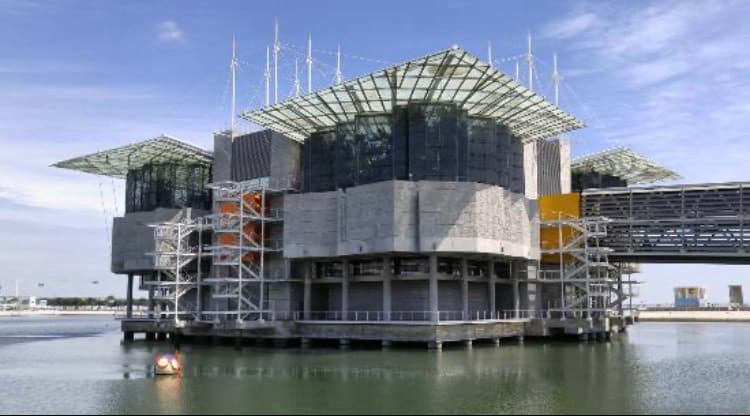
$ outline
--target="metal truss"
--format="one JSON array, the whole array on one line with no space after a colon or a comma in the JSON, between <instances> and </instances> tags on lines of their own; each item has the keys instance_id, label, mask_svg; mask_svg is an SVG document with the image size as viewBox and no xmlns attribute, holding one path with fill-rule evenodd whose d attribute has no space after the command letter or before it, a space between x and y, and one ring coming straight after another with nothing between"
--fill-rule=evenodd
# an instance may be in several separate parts
<instances>
[{"instance_id":1,"label":"metal truss","mask_svg":"<svg viewBox=\"0 0 750 416\"><path fill-rule=\"evenodd\" d=\"M575 218L560 216L557 220L540 222L542 228L549 227L557 229L558 241L552 247L542 248L542 255L548 258L557 258L555 263L542 263L538 277L547 284L559 284L559 298L554 307L549 308L550 312L559 313L561 319L572 318L585 318L590 319L608 316L622 315L622 304L628 298L630 291L625 291L623 287L621 269L610 263L609 258L612 249L601 245L601 240L607 237L607 225L611 222L607 218L599 217Z\"/></svg>"},{"instance_id":2,"label":"metal truss","mask_svg":"<svg viewBox=\"0 0 750 416\"><path fill-rule=\"evenodd\" d=\"M160 316L170 316L178 325L184 320L201 320L201 290L204 283L201 274L202 258L210 254L203 251L202 243L202 233L205 228L205 222L203 218L187 218L177 222L167 222L148 225L154 229L155 250L151 254L154 259L155 278L144 282L144 286L154 289L152 299L160 304L160 310L155 313Z\"/></svg>"},{"instance_id":3,"label":"metal truss","mask_svg":"<svg viewBox=\"0 0 750 416\"><path fill-rule=\"evenodd\" d=\"M608 227L609 233L602 243L614 250L612 257L620 261L697 261L750 263L750 230L748 226L750 209L744 196L749 183L726 183L722 184L686 185L663 187L598 189L583 191L582 200L584 216L604 216L612 220Z\"/></svg>"},{"instance_id":4,"label":"metal truss","mask_svg":"<svg viewBox=\"0 0 750 416\"><path fill-rule=\"evenodd\" d=\"M269 177L241 182L230 181L215 183L210 185L214 190L215 213L210 216L210 222L214 235L214 244L211 248L213 267L212 276L203 280L211 285L211 295L215 301L226 301L227 307L221 311L205 312L214 316L214 320L220 320L221 316L229 319L233 318L239 323L248 320L263 320L270 309L266 294L267 277L265 271L265 259L268 254L282 251L283 247L280 241L270 240L267 235L267 224L282 221L282 211L270 207L270 194L292 190L291 182L272 181Z\"/></svg>"}]
</instances>

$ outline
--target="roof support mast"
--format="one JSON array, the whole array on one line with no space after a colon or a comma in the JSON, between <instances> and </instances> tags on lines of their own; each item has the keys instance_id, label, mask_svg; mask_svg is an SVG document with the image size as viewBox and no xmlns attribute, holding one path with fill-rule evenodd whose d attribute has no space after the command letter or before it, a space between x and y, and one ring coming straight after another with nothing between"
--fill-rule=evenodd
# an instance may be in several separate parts
<instances>
[{"instance_id":1,"label":"roof support mast","mask_svg":"<svg viewBox=\"0 0 750 416\"><path fill-rule=\"evenodd\" d=\"M274 30L274 104L278 103L278 56L280 49L278 29L279 29L278 21L279 20L275 19Z\"/></svg>"},{"instance_id":2,"label":"roof support mast","mask_svg":"<svg viewBox=\"0 0 750 416\"><path fill-rule=\"evenodd\" d=\"M494 68L492 53L492 46L491 41L488 41L488 61L490 68Z\"/></svg>"},{"instance_id":3,"label":"roof support mast","mask_svg":"<svg viewBox=\"0 0 750 416\"><path fill-rule=\"evenodd\" d=\"M342 82L341 63L341 51L340 44L337 49L337 59L335 77L335 84L339 84Z\"/></svg>"},{"instance_id":4,"label":"roof support mast","mask_svg":"<svg viewBox=\"0 0 750 416\"><path fill-rule=\"evenodd\" d=\"M311 34L309 34L308 41L308 51L306 60L307 66L307 90L308 94L312 94L312 41Z\"/></svg>"},{"instance_id":5,"label":"roof support mast","mask_svg":"<svg viewBox=\"0 0 750 416\"><path fill-rule=\"evenodd\" d=\"M232 45L232 56L230 65L231 75L231 98L230 121L230 136L233 140L234 136L234 125L235 121L236 101L236 69L237 65L236 46L236 42L233 36Z\"/></svg>"},{"instance_id":6,"label":"roof support mast","mask_svg":"<svg viewBox=\"0 0 750 416\"><path fill-rule=\"evenodd\" d=\"M270 67L270 47L267 46L266 63L266 68L264 76L265 76L265 85L266 89L265 93L265 106L270 106L270 80L271 76Z\"/></svg>"},{"instance_id":7,"label":"roof support mast","mask_svg":"<svg viewBox=\"0 0 750 416\"><path fill-rule=\"evenodd\" d=\"M526 55L526 58L528 66L528 88L533 91L533 59L531 43L531 36L529 31L527 38L528 47L528 51Z\"/></svg>"},{"instance_id":8,"label":"roof support mast","mask_svg":"<svg viewBox=\"0 0 750 416\"><path fill-rule=\"evenodd\" d=\"M554 104L559 107L559 81L562 79L558 71L557 62L557 55L555 52L553 55L553 69L552 78L554 89Z\"/></svg>"}]
</instances>

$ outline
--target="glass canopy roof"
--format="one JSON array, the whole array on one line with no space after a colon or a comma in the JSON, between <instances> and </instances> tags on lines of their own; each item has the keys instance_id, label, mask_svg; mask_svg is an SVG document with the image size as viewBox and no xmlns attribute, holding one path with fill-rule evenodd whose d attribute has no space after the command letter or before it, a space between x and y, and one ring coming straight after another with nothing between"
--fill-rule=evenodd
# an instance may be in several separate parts
<instances>
[{"instance_id":1,"label":"glass canopy roof","mask_svg":"<svg viewBox=\"0 0 750 416\"><path fill-rule=\"evenodd\" d=\"M629 185L651 183L664 180L676 180L682 177L673 171L662 166L627 148L619 147L576 158L571 165L571 171L576 172L594 172L616 176L627 181Z\"/></svg>"},{"instance_id":2,"label":"glass canopy roof","mask_svg":"<svg viewBox=\"0 0 750 416\"><path fill-rule=\"evenodd\" d=\"M584 127L583 123L501 72L462 49L455 47L329 87L307 95L295 97L274 105L242 113L240 117L300 141L305 140L312 132L332 129L337 123L353 121L355 115L366 113L389 113L394 106L402 106L412 102L429 102L452 103L467 111L469 116L491 118L508 127L514 136L527 143Z\"/></svg>"},{"instance_id":3,"label":"glass canopy roof","mask_svg":"<svg viewBox=\"0 0 750 416\"><path fill-rule=\"evenodd\" d=\"M147 164L172 163L183 165L198 165L211 166L214 156L208 151L170 136L163 134L161 136L148 140L83 156L55 163L51 166L55 167L120 178L125 178L128 170L140 168Z\"/></svg>"}]
</instances>

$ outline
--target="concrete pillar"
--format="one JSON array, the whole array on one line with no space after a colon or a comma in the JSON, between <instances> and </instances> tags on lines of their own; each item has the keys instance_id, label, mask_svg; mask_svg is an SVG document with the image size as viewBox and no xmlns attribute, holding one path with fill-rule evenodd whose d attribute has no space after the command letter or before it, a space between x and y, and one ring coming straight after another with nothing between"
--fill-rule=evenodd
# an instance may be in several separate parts
<instances>
[{"instance_id":1,"label":"concrete pillar","mask_svg":"<svg viewBox=\"0 0 750 416\"><path fill-rule=\"evenodd\" d=\"M342 274L341 297L341 304L342 320L348 320L349 302L349 289L350 269L348 260L343 260L342 265Z\"/></svg>"},{"instance_id":2,"label":"concrete pillar","mask_svg":"<svg viewBox=\"0 0 750 416\"><path fill-rule=\"evenodd\" d=\"M129 331L125 331L127 332L124 332L123 337L124 342L129 343L134 341L134 333Z\"/></svg>"},{"instance_id":3,"label":"concrete pillar","mask_svg":"<svg viewBox=\"0 0 750 416\"><path fill-rule=\"evenodd\" d=\"M499 347L501 345L500 338L494 338L492 341L494 346Z\"/></svg>"},{"instance_id":4,"label":"concrete pillar","mask_svg":"<svg viewBox=\"0 0 750 416\"><path fill-rule=\"evenodd\" d=\"M300 344L301 348L306 349L310 347L311 341L309 338L301 338L300 340Z\"/></svg>"},{"instance_id":5,"label":"concrete pillar","mask_svg":"<svg viewBox=\"0 0 750 416\"><path fill-rule=\"evenodd\" d=\"M429 350L440 351L442 350L442 342L440 341L431 341L433 342L429 342L427 346Z\"/></svg>"},{"instance_id":6,"label":"concrete pillar","mask_svg":"<svg viewBox=\"0 0 750 416\"><path fill-rule=\"evenodd\" d=\"M127 285L126 302L126 318L132 318L133 300L133 274L129 272L128 277Z\"/></svg>"},{"instance_id":7,"label":"concrete pillar","mask_svg":"<svg viewBox=\"0 0 750 416\"><path fill-rule=\"evenodd\" d=\"M465 340L464 341L464 346L469 349L473 347L473 340L469 339Z\"/></svg>"},{"instance_id":8,"label":"concrete pillar","mask_svg":"<svg viewBox=\"0 0 750 416\"><path fill-rule=\"evenodd\" d=\"M439 311L438 282L438 267L437 254L430 254L429 259L429 309L431 316L431 320L436 323L439 319Z\"/></svg>"},{"instance_id":9,"label":"concrete pillar","mask_svg":"<svg viewBox=\"0 0 750 416\"><path fill-rule=\"evenodd\" d=\"M488 291L489 303L488 301L491 316L492 320L496 318L496 288L497 278L495 272L495 262L491 259L488 263L488 271L489 275L488 282Z\"/></svg>"},{"instance_id":10,"label":"concrete pillar","mask_svg":"<svg viewBox=\"0 0 750 416\"><path fill-rule=\"evenodd\" d=\"M346 339L340 339L339 342L340 349L348 349L350 346L350 340Z\"/></svg>"},{"instance_id":11,"label":"concrete pillar","mask_svg":"<svg viewBox=\"0 0 750 416\"><path fill-rule=\"evenodd\" d=\"M512 280L513 298L514 316L516 319L520 318L520 304L519 281L519 275L520 269L516 263L512 262L511 261L510 266L511 276Z\"/></svg>"},{"instance_id":12,"label":"concrete pillar","mask_svg":"<svg viewBox=\"0 0 750 416\"><path fill-rule=\"evenodd\" d=\"M391 347L392 346L392 342L387 340L383 340L382 342L381 340L381 346L383 349L387 349Z\"/></svg>"},{"instance_id":13,"label":"concrete pillar","mask_svg":"<svg viewBox=\"0 0 750 416\"><path fill-rule=\"evenodd\" d=\"M390 256L383 259L382 280L383 278L383 297L382 301L383 315L383 320L387 321L391 320L392 301L391 284L392 275L391 260Z\"/></svg>"},{"instance_id":14,"label":"concrete pillar","mask_svg":"<svg viewBox=\"0 0 750 416\"><path fill-rule=\"evenodd\" d=\"M311 320L311 295L312 273L312 262L306 260L303 265L304 276L303 309L303 320Z\"/></svg>"},{"instance_id":15,"label":"concrete pillar","mask_svg":"<svg viewBox=\"0 0 750 416\"><path fill-rule=\"evenodd\" d=\"M155 305L154 296L154 292L155 290L153 285L149 285L148 288L148 317L151 319L155 318L154 317ZM153 280L153 275L151 277Z\"/></svg>"},{"instance_id":16,"label":"concrete pillar","mask_svg":"<svg viewBox=\"0 0 750 416\"><path fill-rule=\"evenodd\" d=\"M462 319L465 320L469 319L469 284L468 280L469 276L468 267L468 261L465 257L461 257L461 288L462 310Z\"/></svg>"}]
</instances>

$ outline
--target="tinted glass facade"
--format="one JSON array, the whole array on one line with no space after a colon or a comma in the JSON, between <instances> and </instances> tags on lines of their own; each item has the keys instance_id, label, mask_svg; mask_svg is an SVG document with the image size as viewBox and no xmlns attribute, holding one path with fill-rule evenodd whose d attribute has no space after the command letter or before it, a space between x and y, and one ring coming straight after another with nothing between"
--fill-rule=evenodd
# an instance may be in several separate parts
<instances>
[{"instance_id":1,"label":"tinted glass facade","mask_svg":"<svg viewBox=\"0 0 750 416\"><path fill-rule=\"evenodd\" d=\"M142 168L128 171L126 179L126 212L150 211L159 208L183 208L188 207L207 210L211 208L211 193L207 186L211 178L211 167L203 165L151 164L146 164Z\"/></svg>"},{"instance_id":2,"label":"tinted glass facade","mask_svg":"<svg viewBox=\"0 0 750 416\"><path fill-rule=\"evenodd\" d=\"M626 187L628 182L616 176L594 172L572 172L571 187L574 192L582 192L584 189L595 188Z\"/></svg>"},{"instance_id":3,"label":"tinted glass facade","mask_svg":"<svg viewBox=\"0 0 750 416\"><path fill-rule=\"evenodd\" d=\"M506 128L489 119L468 117L464 111L451 104L412 104L405 107L397 107L393 114L363 115L356 117L355 122L338 124L335 131L313 133L305 142L303 152L303 191L308 192L319 192L393 179L406 180L469 181L498 185L519 193L524 192L523 147L520 141L512 137Z\"/></svg>"}]
</instances>

